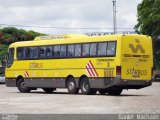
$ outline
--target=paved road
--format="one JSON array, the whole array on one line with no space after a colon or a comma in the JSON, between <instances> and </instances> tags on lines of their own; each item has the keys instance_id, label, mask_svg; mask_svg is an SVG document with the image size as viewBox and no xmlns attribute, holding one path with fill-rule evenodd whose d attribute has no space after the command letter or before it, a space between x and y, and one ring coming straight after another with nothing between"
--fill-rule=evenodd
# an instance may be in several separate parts
<instances>
[{"instance_id":1,"label":"paved road","mask_svg":"<svg viewBox=\"0 0 160 120\"><path fill-rule=\"evenodd\" d=\"M80 94L76 95L69 95L66 89L59 89L55 92L51 94L44 93L41 89L36 90L38 91L33 91L30 93L19 93L17 89L18 88L13 88L7 87L4 85L0 84L0 113L6 113L27 114L67 114L101 114L130 113L156 113L160 114L160 82L155 82L152 86L138 90L125 90L123 91L121 96L119 96L99 95L97 92L97 95L84 95Z\"/></svg>"}]
</instances>

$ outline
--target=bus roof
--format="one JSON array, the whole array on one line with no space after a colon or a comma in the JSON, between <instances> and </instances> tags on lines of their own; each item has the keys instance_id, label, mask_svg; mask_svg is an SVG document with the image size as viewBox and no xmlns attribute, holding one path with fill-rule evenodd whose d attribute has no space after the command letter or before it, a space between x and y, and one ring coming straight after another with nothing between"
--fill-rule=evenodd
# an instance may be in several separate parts
<instances>
[{"instance_id":1,"label":"bus roof","mask_svg":"<svg viewBox=\"0 0 160 120\"><path fill-rule=\"evenodd\" d=\"M135 36L135 35L138 36L136 35L140 36L137 34L121 34L111 35L95 36L90 36L83 34L61 34L61 35L45 36L36 37L34 40L30 41L24 41L12 43L10 46L11 47L28 46L33 46L46 45L63 44L77 43L92 42L102 41L109 40L111 41L116 40L117 40L119 36L120 37L124 35Z\"/></svg>"}]
</instances>

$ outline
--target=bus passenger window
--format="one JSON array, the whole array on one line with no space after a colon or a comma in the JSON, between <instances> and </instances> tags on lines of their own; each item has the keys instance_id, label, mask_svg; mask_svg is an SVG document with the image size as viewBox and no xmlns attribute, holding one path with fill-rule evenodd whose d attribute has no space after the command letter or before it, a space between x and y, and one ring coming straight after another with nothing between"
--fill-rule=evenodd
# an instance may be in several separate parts
<instances>
[{"instance_id":1,"label":"bus passenger window","mask_svg":"<svg viewBox=\"0 0 160 120\"><path fill-rule=\"evenodd\" d=\"M25 48L25 59L29 59L33 58L33 47L29 47Z\"/></svg>"},{"instance_id":2,"label":"bus passenger window","mask_svg":"<svg viewBox=\"0 0 160 120\"><path fill-rule=\"evenodd\" d=\"M77 57L81 56L81 44L75 44L75 56Z\"/></svg>"},{"instance_id":3,"label":"bus passenger window","mask_svg":"<svg viewBox=\"0 0 160 120\"><path fill-rule=\"evenodd\" d=\"M34 50L33 58L38 58L38 54L39 56L38 51L38 47L35 47L33 48Z\"/></svg>"},{"instance_id":4,"label":"bus passenger window","mask_svg":"<svg viewBox=\"0 0 160 120\"><path fill-rule=\"evenodd\" d=\"M66 45L61 45L60 50L60 57L66 57Z\"/></svg>"},{"instance_id":5,"label":"bus passenger window","mask_svg":"<svg viewBox=\"0 0 160 120\"><path fill-rule=\"evenodd\" d=\"M96 56L97 46L97 44L95 43L91 43L90 50L90 56Z\"/></svg>"},{"instance_id":6,"label":"bus passenger window","mask_svg":"<svg viewBox=\"0 0 160 120\"><path fill-rule=\"evenodd\" d=\"M115 50L116 42L108 42L108 44L107 55L112 55L110 56L115 55Z\"/></svg>"},{"instance_id":7,"label":"bus passenger window","mask_svg":"<svg viewBox=\"0 0 160 120\"><path fill-rule=\"evenodd\" d=\"M55 58L56 57L60 57L60 45L56 45L58 46L54 46L54 52L53 57Z\"/></svg>"},{"instance_id":8,"label":"bus passenger window","mask_svg":"<svg viewBox=\"0 0 160 120\"><path fill-rule=\"evenodd\" d=\"M47 46L46 49L46 56L47 58L51 58L52 56L52 46Z\"/></svg>"},{"instance_id":9,"label":"bus passenger window","mask_svg":"<svg viewBox=\"0 0 160 120\"><path fill-rule=\"evenodd\" d=\"M17 48L17 59L19 60L24 59L24 48Z\"/></svg>"},{"instance_id":10,"label":"bus passenger window","mask_svg":"<svg viewBox=\"0 0 160 120\"><path fill-rule=\"evenodd\" d=\"M87 44L83 44L82 47L82 56L89 56L90 44L88 42Z\"/></svg>"},{"instance_id":11,"label":"bus passenger window","mask_svg":"<svg viewBox=\"0 0 160 120\"><path fill-rule=\"evenodd\" d=\"M73 57L74 55L74 45L68 45L68 49L67 54L68 57Z\"/></svg>"},{"instance_id":12,"label":"bus passenger window","mask_svg":"<svg viewBox=\"0 0 160 120\"><path fill-rule=\"evenodd\" d=\"M30 49L29 48L25 48L25 59L29 59L30 53Z\"/></svg>"},{"instance_id":13,"label":"bus passenger window","mask_svg":"<svg viewBox=\"0 0 160 120\"><path fill-rule=\"evenodd\" d=\"M98 56L105 56L107 52L106 49L107 51L107 42L103 43L98 43Z\"/></svg>"},{"instance_id":14,"label":"bus passenger window","mask_svg":"<svg viewBox=\"0 0 160 120\"><path fill-rule=\"evenodd\" d=\"M39 49L39 57L41 58L45 58L46 56L46 47L45 46L41 46Z\"/></svg>"}]
</instances>

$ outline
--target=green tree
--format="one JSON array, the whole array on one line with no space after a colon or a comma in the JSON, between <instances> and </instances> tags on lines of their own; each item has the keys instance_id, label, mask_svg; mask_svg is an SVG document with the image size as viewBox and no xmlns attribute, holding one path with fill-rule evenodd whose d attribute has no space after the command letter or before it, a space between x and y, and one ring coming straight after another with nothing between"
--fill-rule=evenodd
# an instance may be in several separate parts
<instances>
[{"instance_id":1,"label":"green tree","mask_svg":"<svg viewBox=\"0 0 160 120\"><path fill-rule=\"evenodd\" d=\"M4 45L0 45L0 63L5 61L5 57L7 53L8 46Z\"/></svg>"},{"instance_id":2,"label":"green tree","mask_svg":"<svg viewBox=\"0 0 160 120\"><path fill-rule=\"evenodd\" d=\"M12 27L8 27L0 29L0 43L2 44L9 45L14 42L21 41L33 40L35 37L45 35L45 34L40 33L32 31L27 31L23 29L19 29Z\"/></svg>"},{"instance_id":3,"label":"green tree","mask_svg":"<svg viewBox=\"0 0 160 120\"><path fill-rule=\"evenodd\" d=\"M147 35L150 35L151 36L153 40L154 56L154 65L155 67L159 67L160 69L160 43L158 43L157 38L160 34L160 0L143 0L142 3L139 4L137 8L138 23L137 24L135 27L136 28L136 32Z\"/></svg>"},{"instance_id":4,"label":"green tree","mask_svg":"<svg viewBox=\"0 0 160 120\"><path fill-rule=\"evenodd\" d=\"M4 62L5 58L5 56L7 52L8 47L11 43L20 41L33 40L35 37L45 35L45 34L40 33L32 31L27 31L22 29L18 29L13 27L7 27L0 29L0 62Z\"/></svg>"}]
</instances>

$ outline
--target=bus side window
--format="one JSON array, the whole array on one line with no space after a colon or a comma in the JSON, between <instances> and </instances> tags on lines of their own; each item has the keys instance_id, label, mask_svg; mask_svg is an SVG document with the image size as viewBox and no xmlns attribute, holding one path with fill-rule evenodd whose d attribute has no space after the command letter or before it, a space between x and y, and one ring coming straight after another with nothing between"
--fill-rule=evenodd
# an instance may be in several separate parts
<instances>
[{"instance_id":1,"label":"bus side window","mask_svg":"<svg viewBox=\"0 0 160 120\"><path fill-rule=\"evenodd\" d=\"M60 57L66 57L66 47L67 49L66 45L61 45L60 50Z\"/></svg>"},{"instance_id":2,"label":"bus side window","mask_svg":"<svg viewBox=\"0 0 160 120\"><path fill-rule=\"evenodd\" d=\"M29 59L30 50L27 46L25 49L25 59Z\"/></svg>"},{"instance_id":3,"label":"bus side window","mask_svg":"<svg viewBox=\"0 0 160 120\"><path fill-rule=\"evenodd\" d=\"M97 44L95 43L91 43L90 48L90 56L96 56L97 48Z\"/></svg>"},{"instance_id":4,"label":"bus side window","mask_svg":"<svg viewBox=\"0 0 160 120\"><path fill-rule=\"evenodd\" d=\"M104 43L98 43L98 56L106 56L107 54L107 42L102 42Z\"/></svg>"},{"instance_id":5,"label":"bus side window","mask_svg":"<svg viewBox=\"0 0 160 120\"><path fill-rule=\"evenodd\" d=\"M52 56L53 58L55 53L54 52L54 46L52 46Z\"/></svg>"},{"instance_id":6,"label":"bus side window","mask_svg":"<svg viewBox=\"0 0 160 120\"><path fill-rule=\"evenodd\" d=\"M109 56L112 55L110 56L115 55L115 52L116 42L108 42L107 55Z\"/></svg>"},{"instance_id":7,"label":"bus side window","mask_svg":"<svg viewBox=\"0 0 160 120\"><path fill-rule=\"evenodd\" d=\"M67 54L68 57L74 57L74 49L75 51L74 45L68 45L68 49Z\"/></svg>"},{"instance_id":8,"label":"bus side window","mask_svg":"<svg viewBox=\"0 0 160 120\"><path fill-rule=\"evenodd\" d=\"M77 57L81 56L81 44L75 44L75 57Z\"/></svg>"},{"instance_id":9,"label":"bus side window","mask_svg":"<svg viewBox=\"0 0 160 120\"><path fill-rule=\"evenodd\" d=\"M34 47L33 50L34 48L33 58L38 58L39 52L39 51L38 47Z\"/></svg>"},{"instance_id":10,"label":"bus side window","mask_svg":"<svg viewBox=\"0 0 160 120\"><path fill-rule=\"evenodd\" d=\"M88 43L86 44L82 44L82 56L89 56L90 44Z\"/></svg>"},{"instance_id":11,"label":"bus side window","mask_svg":"<svg viewBox=\"0 0 160 120\"><path fill-rule=\"evenodd\" d=\"M52 46L47 46L46 49L46 56L47 58L51 58L52 56Z\"/></svg>"},{"instance_id":12,"label":"bus side window","mask_svg":"<svg viewBox=\"0 0 160 120\"><path fill-rule=\"evenodd\" d=\"M53 57L55 58L60 57L60 45L56 45L55 47L54 45L54 52Z\"/></svg>"},{"instance_id":13,"label":"bus side window","mask_svg":"<svg viewBox=\"0 0 160 120\"><path fill-rule=\"evenodd\" d=\"M29 59L33 58L33 47L26 47L25 50L25 59Z\"/></svg>"},{"instance_id":14,"label":"bus side window","mask_svg":"<svg viewBox=\"0 0 160 120\"><path fill-rule=\"evenodd\" d=\"M39 57L41 58L45 58L46 56L46 47L45 46L41 46L40 48L39 46Z\"/></svg>"},{"instance_id":15,"label":"bus side window","mask_svg":"<svg viewBox=\"0 0 160 120\"><path fill-rule=\"evenodd\" d=\"M20 47L22 48L17 48L17 59L19 60L24 59L24 48Z\"/></svg>"}]
</instances>

